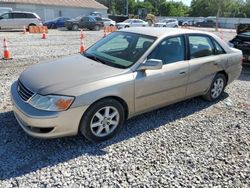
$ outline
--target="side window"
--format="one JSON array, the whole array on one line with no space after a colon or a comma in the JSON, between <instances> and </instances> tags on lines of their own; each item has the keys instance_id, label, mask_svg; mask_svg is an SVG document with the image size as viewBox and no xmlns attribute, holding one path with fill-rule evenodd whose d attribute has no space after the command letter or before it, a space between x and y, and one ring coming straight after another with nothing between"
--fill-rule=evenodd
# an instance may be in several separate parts
<instances>
[{"instance_id":1,"label":"side window","mask_svg":"<svg viewBox=\"0 0 250 188\"><path fill-rule=\"evenodd\" d=\"M185 60L185 51L184 38L181 36L177 37L175 37L166 39L161 42L153 51L149 56L148 59L157 59L162 60L163 64L168 64Z\"/></svg>"},{"instance_id":2,"label":"side window","mask_svg":"<svg viewBox=\"0 0 250 188\"><path fill-rule=\"evenodd\" d=\"M14 19L21 19L26 18L25 14L21 13L14 13L12 14Z\"/></svg>"},{"instance_id":3,"label":"side window","mask_svg":"<svg viewBox=\"0 0 250 188\"><path fill-rule=\"evenodd\" d=\"M213 45L209 37L205 36L190 36L188 37L189 39L190 55L190 59L193 59L203 57L214 55L214 52Z\"/></svg>"},{"instance_id":4,"label":"side window","mask_svg":"<svg viewBox=\"0 0 250 188\"><path fill-rule=\"evenodd\" d=\"M225 50L221 47L217 41L213 40L215 48L215 53L216 55L225 54Z\"/></svg>"}]
</instances>

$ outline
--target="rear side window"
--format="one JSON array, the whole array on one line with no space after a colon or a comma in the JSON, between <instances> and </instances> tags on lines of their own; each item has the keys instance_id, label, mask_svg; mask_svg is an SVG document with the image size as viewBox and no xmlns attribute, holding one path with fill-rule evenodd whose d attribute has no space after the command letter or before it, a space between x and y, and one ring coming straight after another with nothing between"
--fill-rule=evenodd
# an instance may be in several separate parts
<instances>
[{"instance_id":1,"label":"rear side window","mask_svg":"<svg viewBox=\"0 0 250 188\"><path fill-rule=\"evenodd\" d=\"M178 37L169 38L162 41L153 51L149 56L148 59L157 59L162 60L163 64L168 64L185 60L185 50L184 39L182 36L178 36Z\"/></svg>"},{"instance_id":2,"label":"rear side window","mask_svg":"<svg viewBox=\"0 0 250 188\"><path fill-rule=\"evenodd\" d=\"M33 14L26 14L26 18L35 18L37 17Z\"/></svg>"},{"instance_id":3,"label":"rear side window","mask_svg":"<svg viewBox=\"0 0 250 188\"><path fill-rule=\"evenodd\" d=\"M209 37L205 36L189 36L188 39L189 39L190 55L190 59L192 59L204 57L214 55L214 50L212 42Z\"/></svg>"},{"instance_id":4,"label":"rear side window","mask_svg":"<svg viewBox=\"0 0 250 188\"><path fill-rule=\"evenodd\" d=\"M221 47L217 41L213 40L215 49L215 53L216 55L225 54L225 50Z\"/></svg>"}]
</instances>

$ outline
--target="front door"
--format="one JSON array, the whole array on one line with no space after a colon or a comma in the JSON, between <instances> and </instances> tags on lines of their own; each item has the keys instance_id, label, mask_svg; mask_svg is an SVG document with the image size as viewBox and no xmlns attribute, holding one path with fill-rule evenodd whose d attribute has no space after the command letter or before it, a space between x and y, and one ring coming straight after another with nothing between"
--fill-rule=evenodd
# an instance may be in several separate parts
<instances>
[{"instance_id":1,"label":"front door","mask_svg":"<svg viewBox=\"0 0 250 188\"><path fill-rule=\"evenodd\" d=\"M157 70L135 71L135 109L137 113L150 110L156 108L184 99L186 96L186 91L188 79L189 69L189 63L186 59L185 50L185 44L183 36L178 36L165 39L157 46L149 56L148 59L159 59L163 61L163 67L161 70Z\"/></svg>"}]
</instances>

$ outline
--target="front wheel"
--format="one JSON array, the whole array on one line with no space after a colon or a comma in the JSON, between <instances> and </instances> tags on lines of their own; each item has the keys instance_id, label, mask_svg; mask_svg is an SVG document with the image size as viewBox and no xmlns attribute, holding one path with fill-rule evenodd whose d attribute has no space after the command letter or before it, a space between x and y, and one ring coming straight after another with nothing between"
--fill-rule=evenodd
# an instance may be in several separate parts
<instances>
[{"instance_id":1,"label":"front wheel","mask_svg":"<svg viewBox=\"0 0 250 188\"><path fill-rule=\"evenodd\" d=\"M95 25L94 28L95 31L100 31L100 29L101 29L99 25Z\"/></svg>"},{"instance_id":2,"label":"front wheel","mask_svg":"<svg viewBox=\"0 0 250 188\"><path fill-rule=\"evenodd\" d=\"M215 101L220 98L223 93L226 86L226 76L224 74L218 73L220 74L217 74L213 80L211 85L208 91L207 92L203 97L205 99L209 101Z\"/></svg>"},{"instance_id":3,"label":"front wheel","mask_svg":"<svg viewBox=\"0 0 250 188\"><path fill-rule=\"evenodd\" d=\"M123 107L120 102L111 98L109 99L105 99L98 102L92 105L86 112L83 116L81 122L80 127L80 131L87 139L91 141L96 142L104 141L113 137L122 129L125 119L125 112Z\"/></svg>"}]
</instances>

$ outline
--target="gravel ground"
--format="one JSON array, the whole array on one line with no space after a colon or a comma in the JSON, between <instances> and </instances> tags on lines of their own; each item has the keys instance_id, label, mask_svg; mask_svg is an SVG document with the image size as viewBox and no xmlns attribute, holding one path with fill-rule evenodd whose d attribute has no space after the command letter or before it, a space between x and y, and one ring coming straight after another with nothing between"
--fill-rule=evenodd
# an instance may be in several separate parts
<instances>
[{"instance_id":1,"label":"gravel ground","mask_svg":"<svg viewBox=\"0 0 250 188\"><path fill-rule=\"evenodd\" d=\"M139 116L128 121L125 128L120 135L106 142L95 144L88 142L81 136L49 140L45 140L33 138L24 133L17 123L11 110L11 103L9 93L10 85L25 68L40 61L52 59L71 54L77 53L79 49L79 32L59 31L50 31L47 40L41 40L39 35L23 35L19 33L0 33L0 41L4 36L8 37L13 60L6 62L0 61L0 180L0 187L141 187L246 187L250 187L250 71L250 67L245 67L241 77L228 87L221 101L214 103L210 103L197 98L169 106L165 108ZM85 45L89 46L102 37L103 32L85 32L86 38ZM229 32L224 34L225 40L231 39L235 33Z\"/></svg>"}]
</instances>

